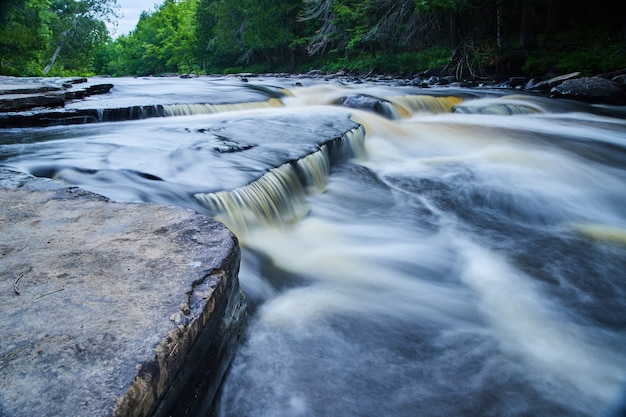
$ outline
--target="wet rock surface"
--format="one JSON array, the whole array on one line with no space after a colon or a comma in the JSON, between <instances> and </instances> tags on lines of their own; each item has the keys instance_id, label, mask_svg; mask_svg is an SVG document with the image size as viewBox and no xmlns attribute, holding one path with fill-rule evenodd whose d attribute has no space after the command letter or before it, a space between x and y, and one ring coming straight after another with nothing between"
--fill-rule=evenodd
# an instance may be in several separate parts
<instances>
[{"instance_id":1,"label":"wet rock surface","mask_svg":"<svg viewBox=\"0 0 626 417\"><path fill-rule=\"evenodd\" d=\"M0 76L0 112L11 112L22 111L42 107L63 107L68 100L82 99L89 96L108 93L114 85L97 79L91 80L84 78L28 78L4 76Z\"/></svg>"},{"instance_id":2,"label":"wet rock surface","mask_svg":"<svg viewBox=\"0 0 626 417\"><path fill-rule=\"evenodd\" d=\"M626 105L626 69L590 77L582 77L580 72L558 75L547 75L540 79L512 76L507 81L458 79L453 76L426 72L412 76L366 74L352 74L341 71L334 73L312 71L306 74L237 74L229 76L177 77L140 77L147 82L144 89L135 89L139 84L129 88L123 77L110 82L105 78L25 78L0 76L0 128L38 127L132 120L193 114L206 114L230 110L235 106L242 108L279 106L288 93L283 87L300 87L317 83L361 84L412 87L423 91L413 94L438 94L434 90L444 88L464 88L484 94L490 90L515 90L535 95L569 99L593 104ZM389 118L388 107L384 102L368 100L366 96L355 97L348 96L338 99L337 105L374 111ZM231 83L235 79L247 87L234 89ZM185 89L175 82L181 78L188 78ZM155 84L162 94L155 96ZM256 84L263 79L266 85ZM228 79L226 86L219 83Z\"/></svg>"},{"instance_id":3,"label":"wet rock surface","mask_svg":"<svg viewBox=\"0 0 626 417\"><path fill-rule=\"evenodd\" d=\"M186 80L183 89L177 82L179 78L166 77L120 78L114 80L112 85L105 78L82 79L28 78L6 77L0 76L0 128L41 127L63 125L146 119L156 117L176 116L194 114L206 114L229 110L235 105L241 108L260 107L270 107L281 105L278 99L285 94L280 87L245 84L246 88L237 89L237 94L233 94L233 88L220 83L224 77L214 77L194 78Z\"/></svg>"},{"instance_id":4,"label":"wet rock surface","mask_svg":"<svg viewBox=\"0 0 626 417\"><path fill-rule=\"evenodd\" d=\"M39 93L12 93L0 95L0 111L13 111L29 109L37 107L59 107L64 105L65 101L65 93L61 91L47 91Z\"/></svg>"},{"instance_id":5,"label":"wet rock surface","mask_svg":"<svg viewBox=\"0 0 626 417\"><path fill-rule=\"evenodd\" d=\"M616 105L626 105L626 90L615 81L598 77L583 77L581 78L567 80L551 89L550 96L558 98L567 98L592 103L602 103Z\"/></svg>"},{"instance_id":6,"label":"wet rock surface","mask_svg":"<svg viewBox=\"0 0 626 417\"><path fill-rule=\"evenodd\" d=\"M219 222L185 209L153 204L114 203L104 197L56 182L2 169L0 173L0 226L3 238L0 244L0 326L3 330L0 345L0 416L115 416L164 416L173 408L182 415L192 408L207 410L233 352L243 319L245 302L239 290L237 277L240 255L236 238ZM202 404L187 401L181 392L192 392L206 399Z\"/></svg>"}]
</instances>

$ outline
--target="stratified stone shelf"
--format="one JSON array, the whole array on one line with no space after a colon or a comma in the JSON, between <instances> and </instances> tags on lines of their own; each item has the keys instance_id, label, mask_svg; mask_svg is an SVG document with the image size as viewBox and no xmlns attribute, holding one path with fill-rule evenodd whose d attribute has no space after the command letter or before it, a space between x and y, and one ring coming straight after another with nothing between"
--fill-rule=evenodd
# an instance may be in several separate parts
<instances>
[{"instance_id":1,"label":"stratified stone shelf","mask_svg":"<svg viewBox=\"0 0 626 417\"><path fill-rule=\"evenodd\" d=\"M233 353L244 317L245 302L238 285L239 247L235 236L221 223L186 209L154 204L117 203L75 187L67 187L57 182L0 169L0 410L0 416L165 416L171 409L208 408ZM192 391L206 400L190 403L184 394Z\"/></svg>"}]
</instances>

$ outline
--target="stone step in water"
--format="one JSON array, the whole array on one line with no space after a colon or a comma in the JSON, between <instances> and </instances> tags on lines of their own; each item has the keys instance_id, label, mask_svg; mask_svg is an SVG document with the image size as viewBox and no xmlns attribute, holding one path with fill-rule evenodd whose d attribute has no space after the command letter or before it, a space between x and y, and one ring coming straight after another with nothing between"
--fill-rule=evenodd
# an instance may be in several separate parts
<instances>
[{"instance_id":1,"label":"stone step in water","mask_svg":"<svg viewBox=\"0 0 626 417\"><path fill-rule=\"evenodd\" d=\"M193 405L198 409L208 408L232 355L244 318L245 302L238 285L240 254L237 239L221 223L186 209L154 204L115 203L104 197L46 179L40 179L8 170L0 170L0 227L2 234L0 245L0 326L3 330L0 346L0 416L164 416L172 409L185 410L192 406L182 393L201 393L206 402Z\"/></svg>"}]
</instances>

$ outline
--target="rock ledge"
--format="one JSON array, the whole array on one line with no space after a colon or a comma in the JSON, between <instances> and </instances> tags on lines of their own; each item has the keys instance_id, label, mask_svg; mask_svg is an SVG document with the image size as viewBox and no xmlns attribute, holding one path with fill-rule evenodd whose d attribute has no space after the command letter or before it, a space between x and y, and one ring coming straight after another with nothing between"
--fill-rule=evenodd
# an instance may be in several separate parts
<instances>
[{"instance_id":1,"label":"rock ledge","mask_svg":"<svg viewBox=\"0 0 626 417\"><path fill-rule=\"evenodd\" d=\"M0 169L0 224L3 238L0 244L0 323L3 332L0 347L0 416L160 416L207 410L233 353L244 316L245 302L238 285L239 247L235 237L221 223L189 210L153 204L114 203L103 197L49 180ZM193 392L206 400L192 403L182 392Z\"/></svg>"}]
</instances>

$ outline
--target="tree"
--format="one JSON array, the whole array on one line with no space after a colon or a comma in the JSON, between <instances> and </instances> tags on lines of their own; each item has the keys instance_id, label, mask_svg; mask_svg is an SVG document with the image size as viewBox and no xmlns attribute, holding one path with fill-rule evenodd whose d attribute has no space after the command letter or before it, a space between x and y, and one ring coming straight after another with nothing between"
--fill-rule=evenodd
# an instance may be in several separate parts
<instances>
[{"instance_id":1,"label":"tree","mask_svg":"<svg viewBox=\"0 0 626 417\"><path fill-rule=\"evenodd\" d=\"M49 4L45 1L29 0L25 1L15 0L0 1L0 74L19 75L34 75L41 71L36 65L40 59L51 34L46 22L49 12Z\"/></svg>"},{"instance_id":2,"label":"tree","mask_svg":"<svg viewBox=\"0 0 626 417\"><path fill-rule=\"evenodd\" d=\"M522 18L521 22L520 45L522 49L528 51L534 49L537 45L536 25L535 18L535 4L534 0L522 0Z\"/></svg>"},{"instance_id":3,"label":"tree","mask_svg":"<svg viewBox=\"0 0 626 417\"><path fill-rule=\"evenodd\" d=\"M599 48L589 47L595 53L621 35L620 25L625 19L618 13L604 13L612 0L598 0L604 7L582 0L442 0L164 0L155 12L143 14L134 32L98 49L98 67L117 75L136 75L201 70L206 72L255 71L319 67L398 72L413 72L437 67L460 78L485 76L498 69L507 74L521 71L546 71L549 67L560 71L564 53L579 44L587 45L587 40L602 40ZM51 19L48 25L50 35L59 33ZM619 54L606 55L610 62L621 62ZM536 57L550 47L549 59ZM69 0L41 0L47 2L74 4Z\"/></svg>"},{"instance_id":4,"label":"tree","mask_svg":"<svg viewBox=\"0 0 626 417\"><path fill-rule=\"evenodd\" d=\"M467 9L469 0L414 0L415 6L419 12L428 13L434 13L438 14L443 13L448 17L450 45L453 50L457 50L461 44L461 32L460 25L461 13Z\"/></svg>"},{"instance_id":5,"label":"tree","mask_svg":"<svg viewBox=\"0 0 626 417\"><path fill-rule=\"evenodd\" d=\"M336 19L333 7L333 0L304 0L305 6L299 19L304 22L310 22L311 29L308 32L308 45L307 50L309 55L313 55L326 52L328 46L332 44L338 30L336 26Z\"/></svg>"},{"instance_id":6,"label":"tree","mask_svg":"<svg viewBox=\"0 0 626 417\"><path fill-rule=\"evenodd\" d=\"M84 62L84 57L89 56L95 51L96 47L106 41L108 33L103 21L112 22L118 17L116 0L51 0L50 5L51 10L49 27L52 33L52 55L43 71L44 74L48 74L64 47L71 47L72 53L83 55L73 62ZM78 68L70 66L70 70ZM66 61L71 62L71 57Z\"/></svg>"},{"instance_id":7,"label":"tree","mask_svg":"<svg viewBox=\"0 0 626 417\"><path fill-rule=\"evenodd\" d=\"M215 0L198 0L196 9L194 29L195 31L194 36L195 42L194 53L201 65L201 70L206 71L208 63L211 61L212 45L215 34L216 19L214 15L214 8Z\"/></svg>"},{"instance_id":8,"label":"tree","mask_svg":"<svg viewBox=\"0 0 626 417\"><path fill-rule=\"evenodd\" d=\"M245 25L242 35L243 44L247 49L246 54L252 55L258 52L270 70L274 67L276 59L282 62L286 61L283 52L289 49L295 37L297 18L300 11L300 0L244 0L243 14ZM273 56L274 52L278 54L277 58Z\"/></svg>"},{"instance_id":9,"label":"tree","mask_svg":"<svg viewBox=\"0 0 626 417\"><path fill-rule=\"evenodd\" d=\"M100 56L106 56L109 60L108 64L100 63L101 67L113 75L141 75L171 73L187 73L200 67L196 58L197 47L195 37L198 32L196 28L197 22L196 16L197 0L187 0L181 1L165 0L161 5L157 6L155 11L150 13L143 12L136 27L130 34L120 37L100 51Z\"/></svg>"},{"instance_id":10,"label":"tree","mask_svg":"<svg viewBox=\"0 0 626 417\"><path fill-rule=\"evenodd\" d=\"M387 53L402 52L420 44L419 36L427 26L426 22L417 11L412 0L307 0L305 9L301 16L302 20L318 22L310 37L308 50L311 55L325 52L329 50L336 51L345 56L362 53L375 54L380 51Z\"/></svg>"},{"instance_id":11,"label":"tree","mask_svg":"<svg viewBox=\"0 0 626 417\"><path fill-rule=\"evenodd\" d=\"M161 55L165 62L167 68L183 73L187 73L197 68L195 53L195 27L196 21L195 17L197 4L197 0L187 0L176 3L172 2L167 2L165 6L161 11L164 26L160 26L162 47Z\"/></svg>"}]
</instances>

